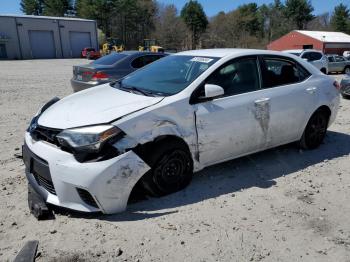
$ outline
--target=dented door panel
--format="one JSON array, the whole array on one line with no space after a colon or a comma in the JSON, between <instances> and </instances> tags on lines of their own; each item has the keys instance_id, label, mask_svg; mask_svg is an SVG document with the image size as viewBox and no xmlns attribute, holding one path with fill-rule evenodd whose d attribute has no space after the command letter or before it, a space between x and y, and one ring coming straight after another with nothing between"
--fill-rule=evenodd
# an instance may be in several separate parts
<instances>
[{"instance_id":1,"label":"dented door panel","mask_svg":"<svg viewBox=\"0 0 350 262\"><path fill-rule=\"evenodd\" d=\"M269 107L268 103L264 105L257 106L254 101L264 98L263 90L227 97L216 99L212 101L201 103L195 105L197 123L199 155L200 162L205 165L222 161L256 151L262 147L265 143L266 134L269 124Z\"/></svg>"}]
</instances>

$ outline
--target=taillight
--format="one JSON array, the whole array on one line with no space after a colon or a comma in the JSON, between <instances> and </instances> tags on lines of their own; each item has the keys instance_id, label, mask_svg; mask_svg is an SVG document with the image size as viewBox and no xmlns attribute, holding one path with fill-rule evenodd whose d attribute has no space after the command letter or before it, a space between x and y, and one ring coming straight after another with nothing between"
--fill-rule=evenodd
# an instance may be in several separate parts
<instances>
[{"instance_id":1,"label":"taillight","mask_svg":"<svg viewBox=\"0 0 350 262\"><path fill-rule=\"evenodd\" d=\"M91 79L94 80L107 80L109 79L109 75L105 74L107 73L100 72L96 72L95 75L94 73Z\"/></svg>"},{"instance_id":2,"label":"taillight","mask_svg":"<svg viewBox=\"0 0 350 262\"><path fill-rule=\"evenodd\" d=\"M334 84L334 87L338 90L340 90L341 86L338 81L334 81L333 86Z\"/></svg>"}]
</instances>

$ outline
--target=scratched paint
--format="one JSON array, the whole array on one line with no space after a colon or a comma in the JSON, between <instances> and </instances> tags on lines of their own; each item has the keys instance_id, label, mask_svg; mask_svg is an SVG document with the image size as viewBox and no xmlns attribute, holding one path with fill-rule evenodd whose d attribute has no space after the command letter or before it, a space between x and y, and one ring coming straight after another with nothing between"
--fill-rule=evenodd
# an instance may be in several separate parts
<instances>
[{"instance_id":1,"label":"scratched paint","mask_svg":"<svg viewBox=\"0 0 350 262\"><path fill-rule=\"evenodd\" d=\"M254 112L254 116L257 121L258 121L261 128L265 137L267 137L268 133L270 118L270 104L268 103L263 103L261 104L255 104Z\"/></svg>"}]
</instances>

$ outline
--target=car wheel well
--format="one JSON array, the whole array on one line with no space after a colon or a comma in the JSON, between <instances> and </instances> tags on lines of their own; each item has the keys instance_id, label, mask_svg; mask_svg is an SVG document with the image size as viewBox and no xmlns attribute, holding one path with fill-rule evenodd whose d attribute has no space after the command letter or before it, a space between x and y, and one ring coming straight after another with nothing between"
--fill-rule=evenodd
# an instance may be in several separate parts
<instances>
[{"instance_id":1,"label":"car wheel well","mask_svg":"<svg viewBox=\"0 0 350 262\"><path fill-rule=\"evenodd\" d=\"M187 143L181 138L177 136L173 135L164 135L157 137L152 141L142 144L139 145L133 149L134 152L148 164L147 161L149 154L157 147L161 145L166 144L170 146L177 145L184 149L185 150L189 153L191 153L191 152Z\"/></svg>"},{"instance_id":2,"label":"car wheel well","mask_svg":"<svg viewBox=\"0 0 350 262\"><path fill-rule=\"evenodd\" d=\"M327 72L326 68L321 68L320 71L325 74L327 74Z\"/></svg>"},{"instance_id":3,"label":"car wheel well","mask_svg":"<svg viewBox=\"0 0 350 262\"><path fill-rule=\"evenodd\" d=\"M331 111L329 107L325 105L321 106L313 113L314 115L316 112L320 112L320 111L324 113L325 113L328 118L331 116Z\"/></svg>"}]
</instances>

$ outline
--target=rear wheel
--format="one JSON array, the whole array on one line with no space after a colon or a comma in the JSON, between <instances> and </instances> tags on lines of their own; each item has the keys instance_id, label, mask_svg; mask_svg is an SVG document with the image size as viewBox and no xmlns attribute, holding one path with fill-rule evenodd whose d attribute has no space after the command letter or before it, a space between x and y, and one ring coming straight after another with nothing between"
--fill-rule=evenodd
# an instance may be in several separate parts
<instances>
[{"instance_id":1,"label":"rear wheel","mask_svg":"<svg viewBox=\"0 0 350 262\"><path fill-rule=\"evenodd\" d=\"M145 157L147 163L151 166L151 170L149 171L141 178L141 183L149 195L158 197L176 192L186 187L191 182L193 174L193 162L190 154L187 148L183 145L172 142L168 143L160 142L152 145L153 152L148 156Z\"/></svg>"},{"instance_id":2,"label":"rear wheel","mask_svg":"<svg viewBox=\"0 0 350 262\"><path fill-rule=\"evenodd\" d=\"M320 71L325 74L327 74L327 70L324 68L323 67Z\"/></svg>"},{"instance_id":3,"label":"rear wheel","mask_svg":"<svg viewBox=\"0 0 350 262\"><path fill-rule=\"evenodd\" d=\"M318 110L313 114L308 123L305 129L302 137L299 143L300 143L300 147L306 149L314 149L318 147L323 142L327 129L328 125L329 117L328 113L322 110Z\"/></svg>"}]
</instances>

